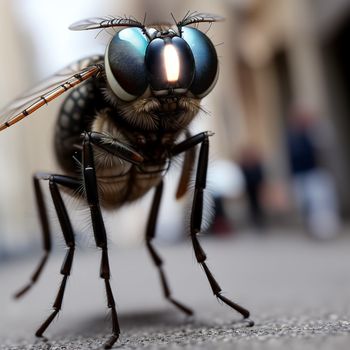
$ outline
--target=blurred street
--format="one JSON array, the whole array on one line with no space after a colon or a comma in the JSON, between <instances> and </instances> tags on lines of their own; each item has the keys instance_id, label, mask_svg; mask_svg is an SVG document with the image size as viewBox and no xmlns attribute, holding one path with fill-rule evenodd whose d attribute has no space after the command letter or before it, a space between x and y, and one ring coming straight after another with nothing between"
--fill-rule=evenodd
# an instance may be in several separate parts
<instances>
[{"instance_id":1,"label":"blurred street","mask_svg":"<svg viewBox=\"0 0 350 350\"><path fill-rule=\"evenodd\" d=\"M272 0L188 1L132 0L126 1L66 0L0 1L0 23L2 30L0 63L4 68L0 85L0 125L7 129L0 136L0 157L3 167L0 178L0 350L45 349L99 349L110 334L111 326L104 283L99 277L101 253L95 248L89 206L63 190L61 193L78 240L72 273L69 277L61 312L45 333L46 341L34 338L35 332L51 313L62 278L59 272L66 249L47 180L40 182L55 249L37 284L18 302L11 296L27 283L41 257L40 226L35 198L43 209L37 185L34 196L32 175L38 171L69 175L56 162L70 135L101 130L94 124L111 125L111 142L120 141L144 156L146 166L168 154L173 140L177 144L190 134L211 130L207 181L204 199L202 228L212 232L199 237L208 256L207 264L222 288L224 296L249 309L256 326L248 328L241 323L239 314L216 300L202 268L196 261L188 235L195 178L194 170L188 181L179 182L191 169L191 151L183 158L171 160L159 213L156 247L163 260L173 298L194 309L196 315L189 320L163 298L158 274L142 242L154 188L141 199L120 207L118 202L102 210L110 242L111 285L117 305L122 333L114 348L129 349L259 349L349 350L350 340L350 170L350 44L350 0ZM176 78L167 77L168 85L159 90L154 84L153 62L149 62L146 44L153 36L155 23L170 27L167 40L174 40L171 27L186 41L182 28L203 12L225 17L225 21L216 23L193 23L215 47L220 68L217 85L207 77L200 84L199 61L208 62L208 72L218 72L212 47L197 63L190 39L183 47L191 61L178 67ZM68 93L11 128L17 111L24 117L36 106L34 95L43 103L49 90L38 88L38 81L45 81L53 89L53 74L81 58L106 53L106 62L123 72L142 67L134 79L143 81L139 95L127 94L136 98L122 102L110 84L109 74L99 74L80 87L96 86L92 93L66 100ZM126 22L137 20L145 24L142 55L119 61L109 55L110 43L121 37L115 26L124 14ZM68 26L85 18L92 18L103 30L69 31ZM59 163L70 164L72 153L79 178L83 172L79 169L80 146L75 144ZM109 167L106 153L104 181L118 183L119 168L119 164ZM199 113L189 126L178 116L196 109L200 102ZM127 187L133 194L144 189L131 176ZM114 202L120 194L112 185L110 196ZM175 202L174 196L186 188L188 194ZM171 103L162 94L166 91L177 96ZM147 103L158 99L159 107L149 110ZM142 176L145 170L142 164L134 174ZM37 96L27 91L36 85ZM82 185L80 194L88 194L86 186ZM190 109L181 107L183 97ZM72 83L57 84L59 90ZM94 157L103 161L99 151ZM185 170L180 178L183 160Z\"/></svg>"},{"instance_id":2,"label":"blurred street","mask_svg":"<svg viewBox=\"0 0 350 350\"><path fill-rule=\"evenodd\" d=\"M350 338L350 239L347 234L329 242L315 241L295 231L281 232L274 230L263 239L247 232L226 239L201 237L208 256L208 264L222 287L224 295L250 309L256 324L253 328L246 328L235 322L240 316L215 300L203 272L196 263L189 241L171 246L158 245L159 251L166 262L165 267L174 297L193 308L196 313L194 319L187 319L163 299L156 270L152 265L144 246L121 249L111 243L110 252L111 267L113 273L112 286L117 303L122 331L121 339L114 348L127 349L338 349L348 349ZM62 247L50 260L37 286L25 297L17 302L11 300L11 294L26 282L38 259L19 259L0 265L0 349L97 349L110 332L102 280L98 278L100 254L92 247L79 247L68 284L62 312L45 334L50 339L46 342L36 340L33 335L37 327L49 314L61 277L58 272L64 252Z\"/></svg>"}]
</instances>

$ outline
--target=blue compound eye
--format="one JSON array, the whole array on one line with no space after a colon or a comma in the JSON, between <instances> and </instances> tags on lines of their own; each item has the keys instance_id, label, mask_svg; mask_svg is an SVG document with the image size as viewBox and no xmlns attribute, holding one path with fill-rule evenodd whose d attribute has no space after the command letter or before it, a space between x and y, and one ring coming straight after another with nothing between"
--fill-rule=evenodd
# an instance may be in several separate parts
<instances>
[{"instance_id":1,"label":"blue compound eye","mask_svg":"<svg viewBox=\"0 0 350 350\"><path fill-rule=\"evenodd\" d=\"M147 88L148 84L147 74L145 66L145 55L146 49L149 43L148 40L140 28L126 28L117 33L108 45L105 57L105 66L106 74L109 85L118 98L124 101L130 101L134 100L143 94Z\"/></svg>"},{"instance_id":2,"label":"blue compound eye","mask_svg":"<svg viewBox=\"0 0 350 350\"><path fill-rule=\"evenodd\" d=\"M212 90L216 83L218 75L218 61L216 51L214 46L208 37L200 31L191 27L182 27L182 37L187 43L191 49L194 58L195 68L195 73L193 81L191 85L190 90L194 95L200 98L204 97Z\"/></svg>"}]
</instances>

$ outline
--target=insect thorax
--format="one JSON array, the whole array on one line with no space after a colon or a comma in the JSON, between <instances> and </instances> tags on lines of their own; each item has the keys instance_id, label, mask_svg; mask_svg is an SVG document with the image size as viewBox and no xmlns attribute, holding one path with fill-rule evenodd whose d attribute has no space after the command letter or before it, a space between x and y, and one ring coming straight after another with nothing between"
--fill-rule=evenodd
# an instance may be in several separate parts
<instances>
[{"instance_id":1,"label":"insect thorax","mask_svg":"<svg viewBox=\"0 0 350 350\"><path fill-rule=\"evenodd\" d=\"M114 106L105 98L103 90L106 88L102 79L92 79L74 90L63 103L57 121L55 133L55 146L56 156L59 164L68 175L81 175L82 135L84 131L93 131L105 134L134 149L145 157L145 163L140 166L133 165L94 146L95 164L102 204L106 207L114 208L126 202L140 198L150 189L158 184L166 172L170 163L169 155L171 148L185 129L179 127L179 130L159 128L145 130L131 125L119 115L118 106Z\"/></svg>"}]
</instances>

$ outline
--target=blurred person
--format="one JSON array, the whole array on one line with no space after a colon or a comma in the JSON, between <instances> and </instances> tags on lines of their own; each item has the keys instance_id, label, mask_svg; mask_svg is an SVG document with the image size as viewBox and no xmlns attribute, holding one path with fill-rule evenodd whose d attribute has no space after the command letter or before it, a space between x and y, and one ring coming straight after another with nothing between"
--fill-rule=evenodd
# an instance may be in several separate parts
<instances>
[{"instance_id":1,"label":"blurred person","mask_svg":"<svg viewBox=\"0 0 350 350\"><path fill-rule=\"evenodd\" d=\"M210 230L213 234L220 235L226 235L234 233L234 226L228 212L225 204L227 204L227 200L238 199L242 194L244 186L244 182L242 173L237 165L233 162L227 159L219 159L214 162L212 167L210 168L208 176L208 181L213 199L213 218Z\"/></svg>"},{"instance_id":2,"label":"blurred person","mask_svg":"<svg viewBox=\"0 0 350 350\"><path fill-rule=\"evenodd\" d=\"M225 211L224 202L224 197L217 195L218 196L214 196L214 217L213 222L211 228L211 232L216 235L227 235L233 233L234 228L233 227L228 219Z\"/></svg>"},{"instance_id":3,"label":"blurred person","mask_svg":"<svg viewBox=\"0 0 350 350\"><path fill-rule=\"evenodd\" d=\"M255 145L251 144L241 148L239 163L245 183L245 191L247 196L249 212L251 221L255 228L256 228L260 231L265 227L266 221L264 210L262 204L262 189L265 181L265 177L261 153Z\"/></svg>"},{"instance_id":4,"label":"blurred person","mask_svg":"<svg viewBox=\"0 0 350 350\"><path fill-rule=\"evenodd\" d=\"M316 118L314 114L302 108L297 108L292 113L287 130L287 149L293 189L297 207L301 214L306 227L312 235L318 238L330 238L335 236L339 232L340 224L338 201L333 177L320 163L321 154L316 137L319 132Z\"/></svg>"}]
</instances>

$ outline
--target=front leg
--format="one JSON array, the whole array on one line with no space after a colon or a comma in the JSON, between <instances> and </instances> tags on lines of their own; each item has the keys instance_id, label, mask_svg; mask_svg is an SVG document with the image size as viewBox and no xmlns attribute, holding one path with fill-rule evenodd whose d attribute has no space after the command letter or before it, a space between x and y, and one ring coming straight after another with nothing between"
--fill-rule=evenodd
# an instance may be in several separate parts
<instances>
[{"instance_id":1,"label":"front leg","mask_svg":"<svg viewBox=\"0 0 350 350\"><path fill-rule=\"evenodd\" d=\"M120 158L128 162L136 165L140 165L144 160L143 156L131 147L120 142L116 139L101 133L95 132L89 132L88 134L84 135L84 137L88 136L89 142L102 149L112 155Z\"/></svg>"},{"instance_id":2,"label":"front leg","mask_svg":"<svg viewBox=\"0 0 350 350\"><path fill-rule=\"evenodd\" d=\"M203 268L213 292L216 297L229 306L241 314L246 319L250 315L249 311L225 297L221 294L222 290L218 283L213 276L206 263L205 262L207 258L205 253L198 240L198 235L201 231L203 211L203 193L206 186L209 146L209 138L212 134L207 132L203 132L192 137L180 143L173 148L173 155L176 155L189 149L190 149L200 143L201 144L196 174L195 189L191 213L190 226L190 230L191 238L197 262L201 264ZM248 325L253 326L253 321L250 321Z\"/></svg>"},{"instance_id":3,"label":"front leg","mask_svg":"<svg viewBox=\"0 0 350 350\"><path fill-rule=\"evenodd\" d=\"M104 279L107 299L107 306L111 309L112 325L112 334L108 341L104 345L105 349L110 349L118 339L120 334L120 331L118 319L115 302L110 284L110 272L107 243L107 236L99 202L97 182L94 161L94 157L92 145L91 134L86 133L83 142L83 157L82 161L84 185L86 197L90 208L91 218L96 246L100 248L102 252L100 270L100 278Z\"/></svg>"}]
</instances>

